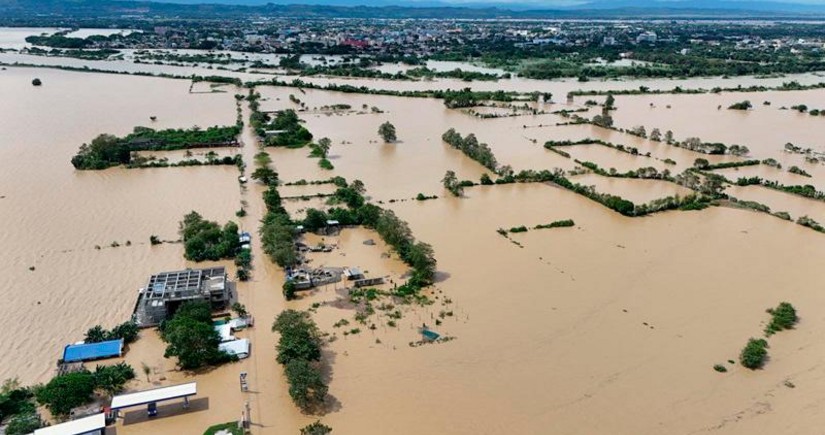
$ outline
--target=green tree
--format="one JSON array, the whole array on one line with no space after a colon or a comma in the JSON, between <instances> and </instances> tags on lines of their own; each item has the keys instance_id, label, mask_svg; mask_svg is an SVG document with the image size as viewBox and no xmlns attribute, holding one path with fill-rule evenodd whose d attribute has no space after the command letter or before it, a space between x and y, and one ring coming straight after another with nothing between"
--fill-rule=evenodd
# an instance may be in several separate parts
<instances>
[{"instance_id":1,"label":"green tree","mask_svg":"<svg viewBox=\"0 0 825 435\"><path fill-rule=\"evenodd\" d=\"M237 302L233 303L233 304L231 308L239 317L244 318L248 316L248 312L244 304Z\"/></svg>"},{"instance_id":2,"label":"green tree","mask_svg":"<svg viewBox=\"0 0 825 435\"><path fill-rule=\"evenodd\" d=\"M295 359L286 364L285 368L285 372L289 386L289 394L295 404L305 412L313 412L323 405L327 394L328 389L319 370L313 364L306 360L300 359Z\"/></svg>"},{"instance_id":3,"label":"green tree","mask_svg":"<svg viewBox=\"0 0 825 435\"><path fill-rule=\"evenodd\" d=\"M330 139L326 137L325 137L318 140L317 147L321 154L321 158L326 158L330 149L332 144Z\"/></svg>"},{"instance_id":4,"label":"green tree","mask_svg":"<svg viewBox=\"0 0 825 435\"><path fill-rule=\"evenodd\" d=\"M763 339L750 338L740 355L740 361L743 366L752 369L756 369L762 366L767 355L767 341Z\"/></svg>"},{"instance_id":5,"label":"green tree","mask_svg":"<svg viewBox=\"0 0 825 435\"><path fill-rule=\"evenodd\" d=\"M397 140L396 129L394 125L387 121L380 125L378 131L379 136L387 143L394 142Z\"/></svg>"},{"instance_id":6,"label":"green tree","mask_svg":"<svg viewBox=\"0 0 825 435\"><path fill-rule=\"evenodd\" d=\"M455 196L461 196L463 193L463 186L460 184L454 171L448 170L445 174L444 178L441 180L444 187L449 191Z\"/></svg>"},{"instance_id":7,"label":"green tree","mask_svg":"<svg viewBox=\"0 0 825 435\"><path fill-rule=\"evenodd\" d=\"M139 333L139 328L137 324L133 321L128 321L123 323L116 326L111 330L109 339L117 339L119 338L124 340L124 343L129 344L134 342L137 340Z\"/></svg>"},{"instance_id":8,"label":"green tree","mask_svg":"<svg viewBox=\"0 0 825 435\"><path fill-rule=\"evenodd\" d=\"M32 85L35 86L40 86L42 85L42 81L38 78L36 78L32 80Z\"/></svg>"},{"instance_id":9,"label":"green tree","mask_svg":"<svg viewBox=\"0 0 825 435\"><path fill-rule=\"evenodd\" d=\"M694 167L699 169L703 169L707 168L710 164L708 160L703 158L696 158L694 162Z\"/></svg>"},{"instance_id":10,"label":"green tree","mask_svg":"<svg viewBox=\"0 0 825 435\"><path fill-rule=\"evenodd\" d=\"M604 103L604 107L605 111L615 110L615 99L612 93L608 93Z\"/></svg>"},{"instance_id":11,"label":"green tree","mask_svg":"<svg viewBox=\"0 0 825 435\"><path fill-rule=\"evenodd\" d=\"M234 359L218 349L221 339L211 322L211 310L208 302L187 302L182 305L172 319L163 324L161 330L161 337L168 344L164 355L165 358L178 357L178 365L185 370L190 370L209 365L217 365Z\"/></svg>"},{"instance_id":12,"label":"green tree","mask_svg":"<svg viewBox=\"0 0 825 435\"><path fill-rule=\"evenodd\" d=\"M767 313L771 314L772 318L769 324L766 328L766 334L771 335L776 332L787 329L792 329L799 319L794 306L787 302L782 302L775 308L769 309Z\"/></svg>"},{"instance_id":13,"label":"green tree","mask_svg":"<svg viewBox=\"0 0 825 435\"><path fill-rule=\"evenodd\" d=\"M108 340L109 334L101 325L97 325L87 330L84 341L86 343L96 343Z\"/></svg>"},{"instance_id":14,"label":"green tree","mask_svg":"<svg viewBox=\"0 0 825 435\"><path fill-rule=\"evenodd\" d=\"M55 377L48 383L37 389L35 393L37 402L47 407L52 414L60 416L68 415L72 409L90 402L95 388L95 383L94 376L89 372L85 370L66 374Z\"/></svg>"},{"instance_id":15,"label":"green tree","mask_svg":"<svg viewBox=\"0 0 825 435\"><path fill-rule=\"evenodd\" d=\"M327 214L323 211L311 208L306 211L306 217L303 223L304 226L307 231L315 231L321 228L325 228L328 218Z\"/></svg>"},{"instance_id":16,"label":"green tree","mask_svg":"<svg viewBox=\"0 0 825 435\"><path fill-rule=\"evenodd\" d=\"M234 257L240 249L240 242L238 238L238 225L230 221L222 228L215 222L203 219L201 215L193 211L186 215L179 225L179 231L184 241L185 257L192 261L217 260Z\"/></svg>"},{"instance_id":17,"label":"green tree","mask_svg":"<svg viewBox=\"0 0 825 435\"><path fill-rule=\"evenodd\" d=\"M111 397L122 390L127 382L135 378L135 371L131 366L122 362L111 366L104 366L98 365L93 375L96 389L102 390Z\"/></svg>"},{"instance_id":18,"label":"green tree","mask_svg":"<svg viewBox=\"0 0 825 435\"><path fill-rule=\"evenodd\" d=\"M121 164L128 164L131 160L131 154L128 145L123 141L112 135L106 134L102 134L92 140L90 144L83 144L76 155L70 161L76 169L103 169Z\"/></svg>"},{"instance_id":19,"label":"green tree","mask_svg":"<svg viewBox=\"0 0 825 435\"><path fill-rule=\"evenodd\" d=\"M279 176L277 172L267 166L262 166L255 169L251 175L251 178L260 182L266 185L273 185L277 183Z\"/></svg>"},{"instance_id":20,"label":"green tree","mask_svg":"<svg viewBox=\"0 0 825 435\"><path fill-rule=\"evenodd\" d=\"M32 433L37 429L43 427L44 423L38 414L33 410L14 415L9 419L8 424L5 429L5 435L27 435Z\"/></svg>"},{"instance_id":21,"label":"green tree","mask_svg":"<svg viewBox=\"0 0 825 435\"><path fill-rule=\"evenodd\" d=\"M332 428L323 424L319 420L304 427L300 429L300 435L327 435L332 432Z\"/></svg>"},{"instance_id":22,"label":"green tree","mask_svg":"<svg viewBox=\"0 0 825 435\"><path fill-rule=\"evenodd\" d=\"M321 357L321 340L318 328L306 312L298 311L289 309L282 312L276 317L272 330L281 334L277 348L278 352L277 361L281 364L286 364L294 360L318 361Z\"/></svg>"},{"instance_id":23,"label":"green tree","mask_svg":"<svg viewBox=\"0 0 825 435\"><path fill-rule=\"evenodd\" d=\"M296 295L296 287L294 281L289 279L284 282L282 288L282 292L286 300L294 300Z\"/></svg>"},{"instance_id":24,"label":"green tree","mask_svg":"<svg viewBox=\"0 0 825 435\"><path fill-rule=\"evenodd\" d=\"M418 242L411 245L407 252L406 258L408 262L414 270L411 281L416 285L421 286L427 286L433 283L436 271L436 262L433 249L430 245L422 242Z\"/></svg>"}]
</instances>

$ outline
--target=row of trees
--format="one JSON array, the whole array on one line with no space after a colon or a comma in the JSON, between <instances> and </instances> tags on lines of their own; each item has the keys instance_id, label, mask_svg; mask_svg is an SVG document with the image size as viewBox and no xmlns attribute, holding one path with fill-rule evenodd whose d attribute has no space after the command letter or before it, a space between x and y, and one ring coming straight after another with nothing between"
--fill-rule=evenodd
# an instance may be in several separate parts
<instances>
[{"instance_id":1,"label":"row of trees","mask_svg":"<svg viewBox=\"0 0 825 435\"><path fill-rule=\"evenodd\" d=\"M442 135L442 140L451 146L461 151L472 159L480 163L485 167L493 172L497 172L498 168L498 163L489 146L485 143L480 143L474 134L471 133L463 138L460 133L456 132L452 127Z\"/></svg>"},{"instance_id":2,"label":"row of trees","mask_svg":"<svg viewBox=\"0 0 825 435\"><path fill-rule=\"evenodd\" d=\"M179 231L183 239L185 251L184 255L187 260L194 261L216 260L234 258L240 249L237 224L231 221L226 223L222 228L215 222L204 219L199 213L193 211L186 215L179 225Z\"/></svg>"},{"instance_id":3,"label":"row of trees","mask_svg":"<svg viewBox=\"0 0 825 435\"><path fill-rule=\"evenodd\" d=\"M328 389L321 371L321 334L316 325L307 312L292 310L285 310L276 317L272 327L273 332L278 332L280 336L277 346L277 362L284 366L289 389L289 394L293 401L302 411L311 413L320 411L324 405Z\"/></svg>"},{"instance_id":4,"label":"row of trees","mask_svg":"<svg viewBox=\"0 0 825 435\"><path fill-rule=\"evenodd\" d=\"M81 145L77 153L71 160L72 165L77 169L86 170L97 170L119 165L130 163L133 151L160 150L171 150L236 145L240 128L236 126L222 127L216 126L203 130L197 127L189 129L178 129L156 130L145 127L136 127L132 133L123 138L108 134L102 134L95 138L90 143Z\"/></svg>"},{"instance_id":5,"label":"row of trees","mask_svg":"<svg viewBox=\"0 0 825 435\"><path fill-rule=\"evenodd\" d=\"M131 133L122 139L132 150L148 150L155 151L230 146L238 146L238 137L241 129L238 125L231 126L212 126L204 130L196 126L189 129L171 129L157 130L147 127L136 126Z\"/></svg>"},{"instance_id":6,"label":"row of trees","mask_svg":"<svg viewBox=\"0 0 825 435\"><path fill-rule=\"evenodd\" d=\"M263 195L264 201L267 211L263 218L260 233L263 249L273 262L284 268L294 266L298 260L294 242L295 232L295 226L282 204L282 200L275 185L270 185Z\"/></svg>"},{"instance_id":7,"label":"row of trees","mask_svg":"<svg viewBox=\"0 0 825 435\"><path fill-rule=\"evenodd\" d=\"M265 123L262 127L264 131L263 137L265 137L264 142L266 146L279 146L293 148L303 147L312 141L313 136L301 123L300 119L295 111L291 109L287 109L277 113L274 119L270 122ZM278 132L270 135L265 134L267 130Z\"/></svg>"},{"instance_id":8,"label":"row of trees","mask_svg":"<svg viewBox=\"0 0 825 435\"><path fill-rule=\"evenodd\" d=\"M101 325L97 325L87 330L84 341L86 343L96 343L110 340L123 339L125 344L130 344L137 340L139 331L137 324L133 321L130 320L114 327L113 329L109 330L104 329Z\"/></svg>"}]
</instances>

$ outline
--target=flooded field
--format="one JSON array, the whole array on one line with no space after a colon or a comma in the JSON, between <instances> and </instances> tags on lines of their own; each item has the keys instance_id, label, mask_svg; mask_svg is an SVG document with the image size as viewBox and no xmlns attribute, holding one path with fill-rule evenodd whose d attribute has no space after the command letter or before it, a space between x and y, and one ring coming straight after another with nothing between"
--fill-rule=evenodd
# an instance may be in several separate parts
<instances>
[{"instance_id":1,"label":"flooded field","mask_svg":"<svg viewBox=\"0 0 825 435\"><path fill-rule=\"evenodd\" d=\"M231 94L189 94L187 82L16 68L0 72L0 93L5 96L0 103L0 162L0 219L7 230L0 234L3 270L2 279L4 303L0 308L1 326L11 332L0 340L5 360L0 363L0 378L19 376L24 383L48 379L64 345L81 339L87 328L99 323L110 327L129 318L137 291L153 271L185 267L180 245L149 246L149 237L154 234L165 240L177 240L178 222L184 214L194 209L213 219L224 221L233 218L240 202L236 167L201 167L145 169L113 169L96 172L76 172L69 161L80 145L103 133L123 135L139 125L150 125L149 116L158 116L153 128L204 126L234 122L234 105ZM42 79L43 87L30 86L34 76Z\"/></svg>"},{"instance_id":2,"label":"flooded field","mask_svg":"<svg viewBox=\"0 0 825 435\"><path fill-rule=\"evenodd\" d=\"M616 105L618 109L613 115L616 125L627 128L642 124L649 131L655 127L672 130L677 139L682 140L688 137L698 137L707 142L722 142L729 145L738 144L748 146L753 156L762 159L777 156L787 142L805 148L812 148L822 153L825 149L819 137L819 130L825 121L822 116L814 116L789 109L793 106L804 105L816 110L825 95L825 89L804 91L782 91L755 93L741 92L699 95L618 96ZM729 105L746 100L752 103L754 109L746 111L728 109Z\"/></svg>"},{"instance_id":3,"label":"flooded field","mask_svg":"<svg viewBox=\"0 0 825 435\"><path fill-rule=\"evenodd\" d=\"M0 72L0 216L3 271L0 314L0 378L19 377L25 384L48 381L64 344L79 340L92 325L113 326L130 316L138 289L153 272L205 266L185 261L181 243L149 244L150 235L174 242L182 215L192 210L222 223L232 219L253 235L253 280L237 284L238 297L256 319L255 327L238 334L253 341L251 358L201 373L179 372L155 331L145 330L124 358L134 367L149 366L128 388L198 381L198 401L192 410L149 421L138 411L118 423L118 434L189 434L237 418L249 400L255 434L291 433L320 417L302 414L291 402L281 367L275 361L276 334L270 331L271 320L286 307L310 311L328 340L324 353L330 398L322 420L338 433L455 434L502 433L806 433L825 422L825 406L821 401L825 320L818 312L825 296L816 286L824 279L825 234L764 213L722 206L692 211L676 210L629 218L557 184L542 182L471 186L459 199L446 190L441 181L447 170L475 183L492 172L441 140L449 128L488 144L500 164L519 170L574 170L577 159L622 172L649 167L679 175L702 157L711 164L772 158L782 163L782 170L762 165L717 170L730 179L757 176L787 184L825 187L822 167L784 149L786 141L822 152L823 120L779 107L803 103L815 108L823 91L706 95L617 96L614 116L617 126L671 129L679 140L688 136L750 147L751 157L708 155L587 124L560 125L568 120L552 113L484 119L447 107L439 100L260 86L262 111L294 109L316 139L329 137L331 170L321 168L308 149L266 148L283 184L277 188L292 219L304 217L307 207L324 208L335 184L311 184L337 177L363 181L367 198L405 219L416 238L433 246L438 263L437 283L424 291L430 304L402 304L388 298L363 325L355 320L357 306L342 283L325 285L288 302L282 294L285 273L264 254L257 233L264 210L262 185L251 181L241 188L236 166L75 171L69 161L79 147L101 133L126 135L136 126L187 128L235 124L235 94L249 91L225 85L220 92L182 80L12 67ZM368 276L385 278L376 288L386 292L406 280L409 269L373 230L348 227L333 235L304 234L299 240L308 246L329 245L329 251L307 253L310 267L358 267ZM607 177L589 172L568 179L638 204L696 192L671 181ZM787 299L802 316L796 330L778 333L770 339L770 359L763 370L752 371L732 363L749 337L760 337L768 317L765 309ZM805 215L825 223L825 202L762 187L724 185L726 194L788 212L793 220ZM671 88L674 81L547 82L517 80L471 84L476 89L547 89L561 102L568 90L645 86ZM313 78L317 82L342 82L389 88L459 87L459 81L402 82ZM570 158L543 148L546 141L583 140L589 138L637 148L639 156L594 144L560 147ZM217 150L219 156L241 153L250 168L258 151L254 134L247 124L240 138L245 147ZM683 86L781 83L782 79L692 79ZM422 345L417 328L425 324L452 340ZM376 131L387 120L396 126L399 141L385 144ZM747 98L755 109L744 114L724 108ZM193 68L130 64L138 68L192 73ZM175 161L190 157L183 151L149 153ZM247 371L251 393L239 392L238 375ZM569 219L574 226L540 229L535 227ZM787 172L793 164L805 169L811 177ZM497 231L521 226L528 231L501 235ZM725 364L728 373L716 373L713 364ZM205 150L192 150L193 158L205 158ZM66 59L38 58L42 62L62 62ZM244 203L246 217L234 215ZM419 193L438 198L414 200ZM816 82L814 75L796 78Z\"/></svg>"}]
</instances>

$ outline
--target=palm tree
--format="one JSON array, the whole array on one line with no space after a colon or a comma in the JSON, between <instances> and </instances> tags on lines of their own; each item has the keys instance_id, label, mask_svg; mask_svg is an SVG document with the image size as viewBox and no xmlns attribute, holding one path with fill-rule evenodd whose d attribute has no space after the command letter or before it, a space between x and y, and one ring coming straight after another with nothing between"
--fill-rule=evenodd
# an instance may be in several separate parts
<instances>
[{"instance_id":1,"label":"palm tree","mask_svg":"<svg viewBox=\"0 0 825 435\"><path fill-rule=\"evenodd\" d=\"M151 382L150 379L151 367L144 362L141 363L142 367L142 370L146 377L147 381L147 382Z\"/></svg>"}]
</instances>

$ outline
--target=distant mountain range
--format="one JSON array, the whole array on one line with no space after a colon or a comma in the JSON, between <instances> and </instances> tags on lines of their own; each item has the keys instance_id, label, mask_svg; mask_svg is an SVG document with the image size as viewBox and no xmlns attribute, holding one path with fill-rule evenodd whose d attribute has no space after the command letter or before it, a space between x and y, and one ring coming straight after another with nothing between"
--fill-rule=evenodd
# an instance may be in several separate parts
<instances>
[{"instance_id":1,"label":"distant mountain range","mask_svg":"<svg viewBox=\"0 0 825 435\"><path fill-rule=\"evenodd\" d=\"M337 17L368 18L446 18L479 19L512 18L519 19L588 18L746 18L806 18L825 19L825 0L767 1L709 0L440 0L411 0L401 7L391 0L165 0L161 1L135 0L0 0L0 20L20 22L46 21L50 18L72 18L95 19L131 16L189 18L218 18L223 19L262 16L282 16L316 18Z\"/></svg>"},{"instance_id":2,"label":"distant mountain range","mask_svg":"<svg viewBox=\"0 0 825 435\"><path fill-rule=\"evenodd\" d=\"M636 9L693 9L794 12L825 12L825 0L752 1L748 0L410 0L403 6L417 8L458 7L478 9L489 8L518 11L531 10L602 10L631 8ZM397 6L399 2L391 0L149 0L156 2L182 4L214 4L260 6L268 4L281 5L296 5L373 6L371 7Z\"/></svg>"}]
</instances>

